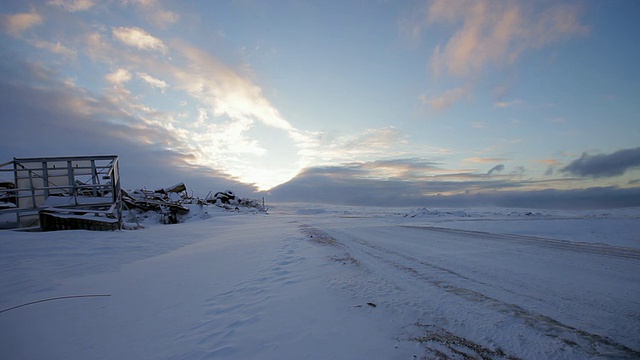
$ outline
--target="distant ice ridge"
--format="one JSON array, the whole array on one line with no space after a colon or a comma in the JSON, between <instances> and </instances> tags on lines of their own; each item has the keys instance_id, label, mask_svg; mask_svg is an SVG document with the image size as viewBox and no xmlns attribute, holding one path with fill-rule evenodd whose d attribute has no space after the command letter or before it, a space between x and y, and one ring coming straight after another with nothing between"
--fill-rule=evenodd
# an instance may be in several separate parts
<instances>
[{"instance_id":1,"label":"distant ice ridge","mask_svg":"<svg viewBox=\"0 0 640 360\"><path fill-rule=\"evenodd\" d=\"M404 217L410 218L423 217L443 217L466 218L560 218L564 219L591 218L635 218L639 216L637 209L633 208L625 209L615 209L611 211L593 210L585 211L571 210L544 210L522 209L498 208L489 208L457 209L446 209L430 210L426 207L422 207L405 213L399 213Z\"/></svg>"},{"instance_id":2,"label":"distant ice ridge","mask_svg":"<svg viewBox=\"0 0 640 360\"><path fill-rule=\"evenodd\" d=\"M420 208L405 214L404 217L408 217L412 218L426 216L433 216L442 217L446 216L461 217L468 217L470 216L466 211L458 210L453 211L429 210L426 208Z\"/></svg>"}]
</instances>

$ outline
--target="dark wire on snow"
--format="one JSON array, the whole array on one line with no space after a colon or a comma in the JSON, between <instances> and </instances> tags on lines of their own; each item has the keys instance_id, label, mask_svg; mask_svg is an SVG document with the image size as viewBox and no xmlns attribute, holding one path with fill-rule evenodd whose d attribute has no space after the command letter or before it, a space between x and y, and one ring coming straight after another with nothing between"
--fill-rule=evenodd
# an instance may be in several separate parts
<instances>
[{"instance_id":1,"label":"dark wire on snow","mask_svg":"<svg viewBox=\"0 0 640 360\"><path fill-rule=\"evenodd\" d=\"M0 313L2 313L22 307L39 303L50 301L65 299L76 298L99 297L105 297L112 296L109 294L91 294L87 295L74 295L58 297L49 298L30 302L19 305L12 307L6 309L0 310Z\"/></svg>"}]
</instances>

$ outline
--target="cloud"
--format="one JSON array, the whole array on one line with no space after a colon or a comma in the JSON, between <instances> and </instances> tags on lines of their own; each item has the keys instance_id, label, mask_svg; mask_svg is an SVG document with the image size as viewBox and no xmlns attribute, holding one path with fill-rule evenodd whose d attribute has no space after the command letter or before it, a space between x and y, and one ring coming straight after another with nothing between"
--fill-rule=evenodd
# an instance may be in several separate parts
<instances>
[{"instance_id":1,"label":"cloud","mask_svg":"<svg viewBox=\"0 0 640 360\"><path fill-rule=\"evenodd\" d=\"M493 172L502 172L505 168L506 167L502 164L498 164L492 168L487 172L487 176L491 176Z\"/></svg>"},{"instance_id":2,"label":"cloud","mask_svg":"<svg viewBox=\"0 0 640 360\"><path fill-rule=\"evenodd\" d=\"M178 41L171 43L172 53L171 59L164 57L151 57L113 47L98 34L94 34L88 38L91 57L106 62L111 67L119 66L128 69L145 69L136 73L136 77L150 85L171 93L167 95L180 104L186 96L189 100L190 107L166 114L141 107L145 97L136 96L121 89L110 89L113 101L130 114L138 113L148 121L155 121L181 135L185 141L194 145L195 162L222 169L244 181L255 182L262 188L268 188L293 177L300 170L298 163L315 154L319 145L317 133L297 129L283 117L264 95L261 88L246 74L224 63L214 56L188 44ZM253 133L269 134L268 138L256 138ZM162 74L162 80L149 74Z\"/></svg>"},{"instance_id":3,"label":"cloud","mask_svg":"<svg viewBox=\"0 0 640 360\"><path fill-rule=\"evenodd\" d=\"M170 86L164 81L149 75L146 73L136 73L137 77L153 87L161 90L162 92Z\"/></svg>"},{"instance_id":4,"label":"cloud","mask_svg":"<svg viewBox=\"0 0 640 360\"><path fill-rule=\"evenodd\" d=\"M511 101L500 101L495 103L494 106L500 108L505 108L514 106L522 104L522 101L520 100L515 100Z\"/></svg>"},{"instance_id":5,"label":"cloud","mask_svg":"<svg viewBox=\"0 0 640 360\"><path fill-rule=\"evenodd\" d=\"M537 162L551 166L561 166L562 164L561 162L555 159L542 159L540 160L536 160L536 162Z\"/></svg>"},{"instance_id":6,"label":"cloud","mask_svg":"<svg viewBox=\"0 0 640 360\"><path fill-rule=\"evenodd\" d=\"M293 177L300 168L326 150L321 148L322 133L298 129L293 126L264 95L261 87L252 80L250 76L227 65L214 56L183 42L177 41L171 44L175 59L181 59L171 63L155 64L154 72L161 73L172 80L172 89L184 92L202 104L201 108L207 108L211 121L197 121L198 128L190 129L194 142L204 144L201 152L203 160L225 168L234 167L232 173L238 174L244 179L261 179L260 188L268 188L281 182ZM277 153L268 150L275 150L275 145L269 148L248 136L251 129L259 129L263 132L272 132L272 139L278 139L278 150L288 146L289 151ZM288 159L289 169L270 170L272 175L264 176L264 169L274 167L268 163L282 163L284 158ZM249 157L240 158L236 154L243 151L248 155L255 157L264 157L259 161L265 165L257 167L249 162ZM264 140L267 144L273 140Z\"/></svg>"},{"instance_id":7,"label":"cloud","mask_svg":"<svg viewBox=\"0 0 640 360\"><path fill-rule=\"evenodd\" d=\"M509 188L520 185L500 179L496 177L489 179L486 174L467 170L448 170L443 168L440 162L418 157L404 158L344 163L340 165L318 166L304 169L290 183L306 188L305 181L310 180L315 184L321 182L344 184L369 184L375 188L387 186L402 188L405 192L424 195L428 194L476 191L499 188ZM366 192L371 190L361 189Z\"/></svg>"},{"instance_id":8,"label":"cloud","mask_svg":"<svg viewBox=\"0 0 640 360\"><path fill-rule=\"evenodd\" d=\"M63 84L54 79L40 76L34 80L34 68L22 67L18 74L4 74L0 79L0 91L6 96L0 97L0 106L2 117L7 119L6 126L12 127L12 135L0 143L0 153L10 157L60 156L86 154L115 154L120 156L121 173L124 187L161 187L183 181L199 195L211 190L230 188L249 195L256 189L248 185L241 184L228 174L207 166L194 165L195 151L182 137L180 133L166 128L160 124L146 121L126 113L107 97L89 93L82 89ZM17 75L27 83L37 82L36 86L18 85L11 79ZM44 139L37 142L32 139Z\"/></svg>"},{"instance_id":9,"label":"cloud","mask_svg":"<svg viewBox=\"0 0 640 360\"><path fill-rule=\"evenodd\" d=\"M112 64L116 61L114 58L114 54L116 54L116 51L109 41L99 33L95 32L91 32L83 36L85 53L94 61L100 61L104 62L108 64Z\"/></svg>"},{"instance_id":10,"label":"cloud","mask_svg":"<svg viewBox=\"0 0 640 360\"><path fill-rule=\"evenodd\" d=\"M527 191L499 192L488 194L481 194L475 197L478 202L490 203L497 206L522 208L526 207L546 209L596 209L611 208L636 207L640 206L640 188L622 188L612 186L608 187L595 187L583 189L560 190L554 189Z\"/></svg>"},{"instance_id":11,"label":"cloud","mask_svg":"<svg viewBox=\"0 0 640 360\"><path fill-rule=\"evenodd\" d=\"M468 84L466 86L455 88L447 91L440 95L432 97L427 97L426 95L422 95L420 99L423 105L428 105L430 109L438 111L443 110L450 107L462 99L468 96L470 92L471 88Z\"/></svg>"},{"instance_id":12,"label":"cloud","mask_svg":"<svg viewBox=\"0 0 640 360\"><path fill-rule=\"evenodd\" d=\"M331 133L315 133L308 143L309 146L300 152L301 158L299 164L302 169L311 165L332 165L358 162L389 167L393 162L397 162L401 159L415 163L416 159L415 154L438 156L449 153L447 149L437 148L426 146L419 146L409 142L408 137L405 133L394 127L377 128L367 129L357 133L338 136ZM398 163L398 167L405 166Z\"/></svg>"},{"instance_id":13,"label":"cloud","mask_svg":"<svg viewBox=\"0 0 640 360\"><path fill-rule=\"evenodd\" d=\"M437 45L429 64L436 75L445 72L456 77L475 76L490 65L509 65L514 63L523 53L573 36L585 34L588 30L580 21L581 10L579 6L563 3L550 3L541 9L537 8L541 3L535 3L512 1L465 0L460 1L434 0L428 8L425 25L432 25L442 23L455 26L461 24L445 45Z\"/></svg>"},{"instance_id":14,"label":"cloud","mask_svg":"<svg viewBox=\"0 0 640 360\"><path fill-rule=\"evenodd\" d=\"M293 126L283 118L279 112L264 96L260 87L247 78L241 75L214 57L197 48L181 43L176 43L176 49L187 61L187 66L173 67L169 68L171 74L176 79L179 87L198 99L211 106L216 116L226 115L234 119L247 118L258 120L268 126L284 130L294 130Z\"/></svg>"},{"instance_id":15,"label":"cloud","mask_svg":"<svg viewBox=\"0 0 640 360\"><path fill-rule=\"evenodd\" d=\"M143 50L147 50L158 51L162 53L168 53L168 48L162 40L152 36L142 29L137 27L118 27L111 30L115 38L126 45Z\"/></svg>"},{"instance_id":16,"label":"cloud","mask_svg":"<svg viewBox=\"0 0 640 360\"><path fill-rule=\"evenodd\" d=\"M316 154L320 144L318 140L319 133L297 129L283 117L264 95L262 89L252 80L251 76L224 63L215 56L184 42L177 40L171 43L171 58L151 56L113 46L110 40L95 32L85 37L86 51L93 60L103 62L113 69L139 70L134 75L142 81L165 92L171 91L170 97L181 103L188 99L191 106L173 113L164 114L144 105L145 97L140 97L121 87L109 89L111 100L129 114L139 114L145 121L156 122L181 135L185 141L194 144L195 162L222 169L247 182L261 181L260 186L266 188L291 178L300 169L299 165ZM113 28L114 39L127 41L135 47L142 46L135 41L137 35L130 40L126 34L140 34L130 29ZM131 76L121 71L110 74L108 78L112 84L121 84ZM283 163L282 158L286 158L291 167L287 169L271 169L272 174L264 175L265 169L275 167L274 163ZM265 133L271 131L270 139L259 141L250 133L255 130ZM264 158L259 161L264 165L256 166L259 156ZM168 44L156 38L166 49ZM162 74L161 80L150 74ZM271 139L278 139L277 147L273 143ZM280 150L289 146L285 154Z\"/></svg>"},{"instance_id":17,"label":"cloud","mask_svg":"<svg viewBox=\"0 0 640 360\"><path fill-rule=\"evenodd\" d=\"M562 164L561 162L555 159L542 159L540 160L536 160L536 162L541 163L547 165L547 168L545 172L545 176L550 176L554 174L556 168L563 165Z\"/></svg>"},{"instance_id":18,"label":"cloud","mask_svg":"<svg viewBox=\"0 0 640 360\"><path fill-rule=\"evenodd\" d=\"M619 176L631 169L640 167L640 147L627 149L620 150L610 154L604 154L590 155L585 152L581 157L573 161L559 171L582 177L589 177L598 178Z\"/></svg>"},{"instance_id":19,"label":"cloud","mask_svg":"<svg viewBox=\"0 0 640 360\"><path fill-rule=\"evenodd\" d=\"M337 172L341 170L355 177L366 179L388 180L393 179L405 181L419 181L435 174L442 173L444 170L440 168L441 163L417 157L408 158L388 159L370 161L345 163L340 166L325 167Z\"/></svg>"},{"instance_id":20,"label":"cloud","mask_svg":"<svg viewBox=\"0 0 640 360\"><path fill-rule=\"evenodd\" d=\"M407 142L405 141L399 130L393 127L386 127L375 129L367 129L359 133L348 135L334 140L329 148L333 158L339 158L341 153L346 158L351 158L376 153L380 155L387 154L394 148Z\"/></svg>"},{"instance_id":21,"label":"cloud","mask_svg":"<svg viewBox=\"0 0 640 360\"><path fill-rule=\"evenodd\" d=\"M474 157L472 158L467 158L463 160L464 162L479 163L483 164L486 163L492 163L512 160L508 158L499 158L479 157Z\"/></svg>"},{"instance_id":22,"label":"cloud","mask_svg":"<svg viewBox=\"0 0 640 360\"><path fill-rule=\"evenodd\" d=\"M42 24L44 20L42 16L34 11L27 13L22 13L11 15L2 15L2 23L5 30L7 32L15 37L20 37L22 33L35 26Z\"/></svg>"},{"instance_id":23,"label":"cloud","mask_svg":"<svg viewBox=\"0 0 640 360\"><path fill-rule=\"evenodd\" d=\"M484 180L448 181L407 181L396 179L375 179L362 177L362 168L350 166L310 167L290 181L263 194L272 202L301 202L369 206L469 207L480 206L490 206L530 208L590 209L640 206L640 188L599 187L573 190L523 190L530 183L505 180L488 180L483 174L476 174Z\"/></svg>"},{"instance_id":24,"label":"cloud","mask_svg":"<svg viewBox=\"0 0 640 360\"><path fill-rule=\"evenodd\" d=\"M125 83L131 80L131 75L129 71L125 69L121 68L120 68L115 71L106 75L105 80L114 85L120 85Z\"/></svg>"},{"instance_id":25,"label":"cloud","mask_svg":"<svg viewBox=\"0 0 640 360\"><path fill-rule=\"evenodd\" d=\"M63 45L59 42L54 43L45 41L35 40L30 43L34 46L38 48L44 49L54 54L60 55L64 58L69 59L77 59L77 51L69 48Z\"/></svg>"},{"instance_id":26,"label":"cloud","mask_svg":"<svg viewBox=\"0 0 640 360\"><path fill-rule=\"evenodd\" d=\"M414 173L417 171L439 171L441 163L417 157L405 158L382 160L377 160L360 164L360 167L364 169L374 169L385 168L394 170L401 173Z\"/></svg>"},{"instance_id":27,"label":"cloud","mask_svg":"<svg viewBox=\"0 0 640 360\"><path fill-rule=\"evenodd\" d=\"M247 75L230 67L215 57L186 43L176 42L172 44L175 62L167 63L156 62L150 65L147 61L144 65L171 80L172 90L184 92L199 103L198 107L206 110L207 117L199 116L199 121L183 125L190 133L191 141L201 145L199 153L200 161L226 169L246 181L260 181L260 188L268 188L291 178L300 169L295 167L297 161L314 153L318 145L317 134L297 129L283 117L264 95L261 88ZM267 146L248 135L252 129L260 129L262 133L271 132L271 138L278 139L278 144ZM283 163L283 158L287 158L290 164L288 169L277 169L269 163ZM260 161L263 165L255 166L256 157L263 157ZM290 151L275 153L284 147L288 147ZM263 140L267 145L272 140ZM269 174L264 175L269 167Z\"/></svg>"},{"instance_id":28,"label":"cloud","mask_svg":"<svg viewBox=\"0 0 640 360\"><path fill-rule=\"evenodd\" d=\"M62 8L66 11L70 12L74 12L87 10L94 6L95 2L92 0L50 0L48 4Z\"/></svg>"},{"instance_id":29,"label":"cloud","mask_svg":"<svg viewBox=\"0 0 640 360\"><path fill-rule=\"evenodd\" d=\"M176 13L169 11L160 9L156 9L151 16L151 19L159 26L164 27L169 24L173 24L179 21L179 17Z\"/></svg>"},{"instance_id":30,"label":"cloud","mask_svg":"<svg viewBox=\"0 0 640 360\"><path fill-rule=\"evenodd\" d=\"M171 11L165 10L157 0L125 0L125 3L131 3L136 6L138 10L142 13L144 17L155 25L159 27L164 28L179 21L180 17L177 13Z\"/></svg>"},{"instance_id":31,"label":"cloud","mask_svg":"<svg viewBox=\"0 0 640 360\"><path fill-rule=\"evenodd\" d=\"M357 165L352 164L344 166L332 166L307 168L291 180L270 190L266 195L274 201L292 201L363 205L396 205L399 198L418 197L424 189L418 183L396 179L375 179L367 176L368 171Z\"/></svg>"}]
</instances>

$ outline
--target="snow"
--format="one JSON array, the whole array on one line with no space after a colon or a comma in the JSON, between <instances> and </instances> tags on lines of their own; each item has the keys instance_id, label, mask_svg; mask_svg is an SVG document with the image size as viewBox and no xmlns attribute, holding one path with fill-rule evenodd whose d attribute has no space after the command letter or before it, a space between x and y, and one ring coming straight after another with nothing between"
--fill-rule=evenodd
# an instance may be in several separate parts
<instances>
[{"instance_id":1,"label":"snow","mask_svg":"<svg viewBox=\"0 0 640 360\"><path fill-rule=\"evenodd\" d=\"M364 359L463 358L547 358L569 359L640 358L640 208L584 212L499 209L415 209L365 208L291 204L277 204L268 213L252 211L225 211L214 206L195 207L175 225L162 225L153 217L137 219L144 229L111 232L67 231L36 233L1 231L0 236L0 358L15 359ZM34 301L74 295L109 295L47 301L2 311Z\"/></svg>"}]
</instances>

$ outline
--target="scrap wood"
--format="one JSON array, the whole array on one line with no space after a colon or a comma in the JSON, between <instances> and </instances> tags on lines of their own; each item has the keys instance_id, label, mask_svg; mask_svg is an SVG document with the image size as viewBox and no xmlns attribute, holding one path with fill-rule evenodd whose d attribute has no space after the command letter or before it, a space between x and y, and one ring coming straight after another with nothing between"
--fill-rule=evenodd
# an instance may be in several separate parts
<instances>
[{"instance_id":1,"label":"scrap wood","mask_svg":"<svg viewBox=\"0 0 640 360\"><path fill-rule=\"evenodd\" d=\"M144 211L160 211L164 207L170 208L168 209L179 214L185 214L189 212L189 209L177 202L166 199L156 196L150 197L143 191L144 198L136 197L134 193L130 193L122 189L122 199L127 206L140 209Z\"/></svg>"}]
</instances>

